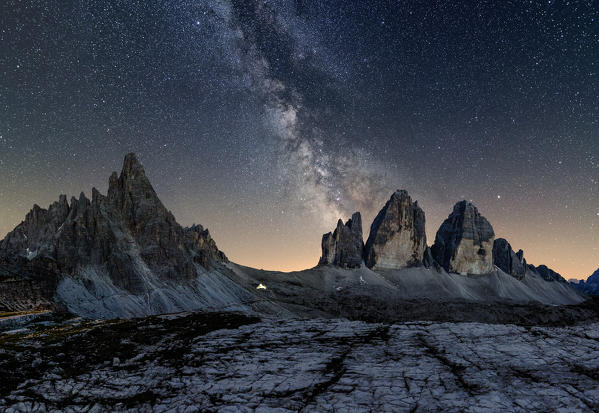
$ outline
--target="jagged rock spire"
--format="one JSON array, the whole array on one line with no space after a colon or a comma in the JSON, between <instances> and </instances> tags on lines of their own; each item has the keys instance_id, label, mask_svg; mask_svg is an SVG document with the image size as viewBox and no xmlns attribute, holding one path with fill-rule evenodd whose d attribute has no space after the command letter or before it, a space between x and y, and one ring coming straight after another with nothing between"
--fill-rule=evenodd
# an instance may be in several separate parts
<instances>
[{"instance_id":1,"label":"jagged rock spire","mask_svg":"<svg viewBox=\"0 0 599 413\"><path fill-rule=\"evenodd\" d=\"M167 212L146 175L144 168L134 153L130 153L125 156L122 169L120 176L114 171L109 180L108 199L111 204L117 209L125 213L125 217L132 223L136 221L143 220L144 217L135 217L130 214L131 211L141 208L145 211L137 211L139 212L158 212L163 216Z\"/></svg>"},{"instance_id":2,"label":"jagged rock spire","mask_svg":"<svg viewBox=\"0 0 599 413\"><path fill-rule=\"evenodd\" d=\"M143 293L145 272L149 270L160 278L172 280L193 278L198 275L196 263L208 268L215 262L227 260L225 255L219 251L207 230L197 228L183 229L158 198L140 162L134 154L127 154L124 160L121 174L114 173L110 176L108 195L103 197L94 187L91 201L82 193L68 204L64 195L47 210L35 205L24 221L0 243L0 256L47 257L56 263L58 270L64 273L73 273L88 266L100 266L106 268L111 278L115 284L132 292Z\"/></svg>"},{"instance_id":3,"label":"jagged rock spire","mask_svg":"<svg viewBox=\"0 0 599 413\"><path fill-rule=\"evenodd\" d=\"M339 218L336 229L332 232L323 235L322 240L322 256L319 262L319 265L333 264L345 268L357 268L361 267L364 244L363 242L361 212L355 212L349 220L345 224Z\"/></svg>"},{"instance_id":4,"label":"jagged rock spire","mask_svg":"<svg viewBox=\"0 0 599 413\"><path fill-rule=\"evenodd\" d=\"M527 263L523 256L523 251L514 252L508 241L502 238L499 238L494 241L493 248L493 263L499 268L506 273L509 274L518 279L523 279L527 269Z\"/></svg>"}]
</instances>

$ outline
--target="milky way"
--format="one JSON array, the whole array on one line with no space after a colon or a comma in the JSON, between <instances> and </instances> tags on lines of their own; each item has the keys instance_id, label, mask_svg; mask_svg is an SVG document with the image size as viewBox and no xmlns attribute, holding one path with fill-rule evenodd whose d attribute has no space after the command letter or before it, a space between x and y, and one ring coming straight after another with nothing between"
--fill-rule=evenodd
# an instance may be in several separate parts
<instances>
[{"instance_id":1,"label":"milky way","mask_svg":"<svg viewBox=\"0 0 599 413\"><path fill-rule=\"evenodd\" d=\"M0 13L0 108L0 233L6 233L20 221L35 202L45 207L62 193L90 192L92 185L105 192L110 171L119 169L124 153L137 151L161 199L182 224L201 223L209 228L220 247L235 261L258 267L289 270L308 267L318 262L320 235L357 210L363 212L366 234L374 215L396 188L407 189L426 211L429 242L457 200L472 199L494 226L497 235L506 238L534 264L546 264L568 277L586 277L599 266L599 61L598 12L593 2L347 1L201 1L2 2Z\"/></svg>"}]
</instances>

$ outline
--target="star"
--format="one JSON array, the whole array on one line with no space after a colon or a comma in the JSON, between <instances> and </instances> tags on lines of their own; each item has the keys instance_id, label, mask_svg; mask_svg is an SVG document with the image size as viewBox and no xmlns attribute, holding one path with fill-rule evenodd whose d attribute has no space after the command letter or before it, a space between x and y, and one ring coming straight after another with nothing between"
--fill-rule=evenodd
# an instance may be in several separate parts
<instances>
[{"instance_id":1,"label":"star","mask_svg":"<svg viewBox=\"0 0 599 413\"><path fill-rule=\"evenodd\" d=\"M3 67L13 68L0 77L2 120L0 127L0 212L0 238L19 223L34 203L50 202L60 193L77 194L106 181L103 171L117 169L123 154L133 151L143 160L157 190L169 192L164 201L183 225L201 220L225 252L240 263L273 269L299 269L312 265L320 251L314 235L329 231L338 220L360 210L366 229L395 189L407 189L426 211L426 233L431 240L457 200L470 198L506 239L518 244L540 264L555 256L559 273L576 275L591 272L593 253L580 253L580 248L598 244L596 207L599 160L596 66L595 10L592 2L527 4L506 1L500 7L484 1L471 8L464 2L441 0L438 8L424 2L276 2L252 0L234 2L173 0L165 10L159 3L124 2L117 10L109 0L97 0L77 9L11 7L3 15ZM558 235L574 232L581 238L555 248L541 220L550 219ZM238 240L259 234L251 246ZM563 214L564 199L568 199L568 215ZM266 254L275 247L282 254ZM569 257L584 256L573 264Z\"/></svg>"}]
</instances>

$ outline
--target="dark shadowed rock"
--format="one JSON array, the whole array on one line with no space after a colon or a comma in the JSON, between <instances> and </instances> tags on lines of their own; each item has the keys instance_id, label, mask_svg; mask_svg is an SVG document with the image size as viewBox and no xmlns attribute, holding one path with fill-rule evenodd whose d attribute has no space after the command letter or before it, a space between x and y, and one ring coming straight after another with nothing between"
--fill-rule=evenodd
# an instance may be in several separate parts
<instances>
[{"instance_id":1,"label":"dark shadowed rock","mask_svg":"<svg viewBox=\"0 0 599 413\"><path fill-rule=\"evenodd\" d=\"M23 257L0 258L0 311L44 310L48 309L53 310L57 308L54 302L54 297L59 278L56 269L56 263L49 259L39 256L30 259Z\"/></svg>"},{"instance_id":2,"label":"dark shadowed rock","mask_svg":"<svg viewBox=\"0 0 599 413\"><path fill-rule=\"evenodd\" d=\"M191 253L194 261L200 264L205 268L209 268L212 262L217 261L227 261L227 258L223 252L218 249L216 242L212 239L208 229L205 229L200 225L195 224L190 227L184 229L186 236L187 242L186 246Z\"/></svg>"},{"instance_id":3,"label":"dark shadowed rock","mask_svg":"<svg viewBox=\"0 0 599 413\"><path fill-rule=\"evenodd\" d=\"M440 270L440 266L434 259L432 253L431 248L427 246L424 253L423 260L423 265L427 268L435 268L436 270Z\"/></svg>"},{"instance_id":4,"label":"dark shadowed rock","mask_svg":"<svg viewBox=\"0 0 599 413\"><path fill-rule=\"evenodd\" d=\"M529 270L539 275L546 281L552 282L555 281L566 283L568 282L558 273L544 265L535 266L529 263L528 268Z\"/></svg>"},{"instance_id":5,"label":"dark shadowed rock","mask_svg":"<svg viewBox=\"0 0 599 413\"><path fill-rule=\"evenodd\" d=\"M523 251L514 252L508 241L502 238L499 238L494 241L493 248L493 261L496 266L506 273L511 275L518 279L523 279L525 275L527 268L526 260L523 257Z\"/></svg>"},{"instance_id":6,"label":"dark shadowed rock","mask_svg":"<svg viewBox=\"0 0 599 413\"><path fill-rule=\"evenodd\" d=\"M214 261L225 261L226 257L218 249L207 231L199 226L184 230L158 198L141 164L134 154L127 154L120 177L114 172L110 178L107 196L103 196L94 187L91 201L82 192L78 198L73 197L69 206L64 195L46 210L35 205L20 224L0 242L0 257L7 259L22 257L31 260L37 257L44 257L55 264L55 271L72 275L91 266L105 268L115 285L135 293L144 292L144 276L149 272L164 280L179 280L194 278L198 273L194 262L208 269Z\"/></svg>"},{"instance_id":7,"label":"dark shadowed rock","mask_svg":"<svg viewBox=\"0 0 599 413\"><path fill-rule=\"evenodd\" d=\"M585 293L590 294L599 295L599 268L590 276L585 280L581 280L578 282L570 282L570 284L579 290Z\"/></svg>"},{"instance_id":8,"label":"dark shadowed rock","mask_svg":"<svg viewBox=\"0 0 599 413\"><path fill-rule=\"evenodd\" d=\"M412 266L422 265L425 251L427 247L425 229L425 213L418 205L417 201L413 201L406 190L398 190L390 198L372 223L369 236L365 248L365 261L367 266L372 269L399 269Z\"/></svg>"},{"instance_id":9,"label":"dark shadowed rock","mask_svg":"<svg viewBox=\"0 0 599 413\"><path fill-rule=\"evenodd\" d=\"M448 271L463 274L482 274L491 272L493 268L493 253L494 231L490 224L478 211L472 203L465 201L461 201L454 206L453 211L443 223L437 232L432 250L433 258L444 268Z\"/></svg>"},{"instance_id":10,"label":"dark shadowed rock","mask_svg":"<svg viewBox=\"0 0 599 413\"><path fill-rule=\"evenodd\" d=\"M181 277L190 279L197 274L190 253L186 248L187 238L182 227L177 223L171 212L166 209L156 194L141 164L134 154L128 154L125 158L121 175L116 179L112 174L109 184L107 202L114 211L118 211L123 225L133 237L140 248L140 254L143 260L154 273L164 278L175 279Z\"/></svg>"},{"instance_id":11,"label":"dark shadowed rock","mask_svg":"<svg viewBox=\"0 0 599 413\"><path fill-rule=\"evenodd\" d=\"M357 211L345 224L339 219L336 229L332 232L323 235L322 240L322 255L319 262L319 265L333 264L345 268L358 268L361 266L364 246L363 240L361 214Z\"/></svg>"}]
</instances>

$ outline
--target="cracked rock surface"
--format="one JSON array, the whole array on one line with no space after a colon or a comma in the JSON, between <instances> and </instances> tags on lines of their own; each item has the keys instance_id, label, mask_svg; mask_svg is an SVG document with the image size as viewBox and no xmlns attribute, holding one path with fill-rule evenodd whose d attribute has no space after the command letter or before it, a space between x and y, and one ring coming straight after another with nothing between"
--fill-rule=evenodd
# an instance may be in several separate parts
<instances>
[{"instance_id":1,"label":"cracked rock surface","mask_svg":"<svg viewBox=\"0 0 599 413\"><path fill-rule=\"evenodd\" d=\"M0 390L0 410L31 411L85 409L120 411L176 410L185 411L502 411L598 411L599 400L599 323L564 327L524 327L503 324L411 322L392 325L339 320L296 320L260 319L231 313L205 314L200 313L122 321L77 323L35 335L0 335L0 374L10 378Z\"/></svg>"}]
</instances>

